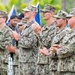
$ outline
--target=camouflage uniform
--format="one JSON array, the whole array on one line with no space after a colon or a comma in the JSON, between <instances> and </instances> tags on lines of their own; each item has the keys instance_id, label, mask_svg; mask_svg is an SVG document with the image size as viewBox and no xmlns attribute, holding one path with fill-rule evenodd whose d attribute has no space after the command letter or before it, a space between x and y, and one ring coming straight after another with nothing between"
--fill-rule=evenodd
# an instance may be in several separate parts
<instances>
[{"instance_id":1,"label":"camouflage uniform","mask_svg":"<svg viewBox=\"0 0 75 75\"><path fill-rule=\"evenodd\" d=\"M75 75L75 29L71 29L73 30L69 30L65 37L62 39L62 44L61 44L59 49L57 51L57 53L56 51L59 61L58 59L58 64L57 71L60 73L57 75ZM68 17L75 16L75 10L73 10L75 9L71 10L70 14L66 17Z\"/></svg>"},{"instance_id":2,"label":"camouflage uniform","mask_svg":"<svg viewBox=\"0 0 75 75\"><path fill-rule=\"evenodd\" d=\"M39 49L41 49L42 46L46 47L48 50L51 46L51 43L52 39L54 36L56 31L56 27L54 21L53 23L49 25L45 25L42 29L42 31L39 35L39 40L40 38L39 42L40 40L40 45ZM39 54L38 52L38 59L37 64L36 75L49 75L49 60L48 56L42 55L44 54ZM44 11L54 11L54 8L52 6L46 5L45 5L44 9L40 10L43 12Z\"/></svg>"},{"instance_id":3,"label":"camouflage uniform","mask_svg":"<svg viewBox=\"0 0 75 75\"><path fill-rule=\"evenodd\" d=\"M41 37L40 42L41 42L40 47L41 49L41 45L47 48L48 50L50 48L52 39L54 37L55 33L53 32L56 32L56 28L55 23L50 24L52 25L46 26L46 25L42 28L42 32L40 34L40 39ZM46 56L42 54L38 54L37 68L37 75L48 75L49 73L49 67L48 69L49 65L49 61L48 63L49 59L48 56Z\"/></svg>"},{"instance_id":4,"label":"camouflage uniform","mask_svg":"<svg viewBox=\"0 0 75 75\"><path fill-rule=\"evenodd\" d=\"M56 54L51 51L50 50L49 57L50 58L49 62L50 60L49 65L50 74L48 75L58 75L57 69L58 63L58 59L57 54ZM69 29L70 28L66 28L66 24L65 27L63 29L59 29L54 38L53 37L52 45L55 44L62 44L62 40L67 33ZM65 11L61 10L56 14L58 15L54 15L55 18L66 19L67 14L68 15Z\"/></svg>"},{"instance_id":5,"label":"camouflage uniform","mask_svg":"<svg viewBox=\"0 0 75 75\"><path fill-rule=\"evenodd\" d=\"M7 75L7 69L8 61L6 60L8 57L8 53L9 53L6 49L5 47L11 45L12 43L10 35L10 31L11 31L9 27L7 26L3 26L5 27L1 30L0 31L0 75ZM7 14L4 12L0 10L0 17L5 17Z\"/></svg>"},{"instance_id":6,"label":"camouflage uniform","mask_svg":"<svg viewBox=\"0 0 75 75\"><path fill-rule=\"evenodd\" d=\"M75 45L75 40L74 42L75 38L74 35L75 37L75 30L73 30L67 34L62 41L61 48L60 47L57 51L57 55L59 60L58 61L58 65L57 70L59 73L59 75L74 75L75 73L75 67L74 69L75 65L75 60L74 62L75 57L74 53L75 51L75 47L74 49Z\"/></svg>"},{"instance_id":7,"label":"camouflage uniform","mask_svg":"<svg viewBox=\"0 0 75 75\"><path fill-rule=\"evenodd\" d=\"M33 20L32 22L25 24L24 30L23 28L21 35L21 38L19 42L20 51L19 58L19 67L20 71L19 69L19 75L35 75L36 63L38 48L38 38L35 34L35 33L32 28L33 23L34 24L38 24ZM26 9L23 10L28 10L32 9L33 11L34 7L33 6L29 7L31 6L27 6Z\"/></svg>"}]
</instances>

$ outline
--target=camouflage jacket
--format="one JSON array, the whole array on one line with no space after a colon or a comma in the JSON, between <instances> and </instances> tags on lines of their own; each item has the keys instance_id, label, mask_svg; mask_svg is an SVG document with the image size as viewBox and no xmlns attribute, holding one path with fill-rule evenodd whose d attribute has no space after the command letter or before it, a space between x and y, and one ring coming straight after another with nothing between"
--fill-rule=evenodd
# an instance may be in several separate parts
<instances>
[{"instance_id":1,"label":"camouflage jacket","mask_svg":"<svg viewBox=\"0 0 75 75\"><path fill-rule=\"evenodd\" d=\"M68 32L64 38L63 38L61 47L57 50L57 55L59 60L58 61L58 65L57 70L61 72L61 71L64 72L62 71L66 72L65 71L75 72L75 30L72 30Z\"/></svg>"},{"instance_id":2,"label":"camouflage jacket","mask_svg":"<svg viewBox=\"0 0 75 75\"><path fill-rule=\"evenodd\" d=\"M69 30L69 28L63 28L61 31L60 28L53 39L52 44L52 45L55 44L63 45L62 44L62 40L65 36ZM52 52L51 50L49 53L49 66L50 70L57 70L58 59L57 54Z\"/></svg>"},{"instance_id":3,"label":"camouflage jacket","mask_svg":"<svg viewBox=\"0 0 75 75\"><path fill-rule=\"evenodd\" d=\"M19 56L19 61L22 62L35 62L36 60L38 49L38 38L35 34L35 33L32 29L32 24L36 23L34 22L30 24L25 24L25 26L21 34L21 38L19 42L20 51Z\"/></svg>"},{"instance_id":4,"label":"camouflage jacket","mask_svg":"<svg viewBox=\"0 0 75 75\"><path fill-rule=\"evenodd\" d=\"M61 30L59 29L53 39L52 42L51 47L53 44L57 44L61 45L62 44L62 40L68 32L70 29L71 28L64 28ZM57 58L57 55L51 51L50 52L49 54L50 58Z\"/></svg>"},{"instance_id":5,"label":"camouflage jacket","mask_svg":"<svg viewBox=\"0 0 75 75\"><path fill-rule=\"evenodd\" d=\"M11 29L7 26L6 26L1 30L0 31L0 62L1 66L0 67L3 67L1 63L4 63L2 64L7 63L6 61L8 60L6 60L8 56L8 52L5 47L8 46L10 46L12 44L12 40L10 35L11 31Z\"/></svg>"},{"instance_id":6,"label":"camouflage jacket","mask_svg":"<svg viewBox=\"0 0 75 75\"><path fill-rule=\"evenodd\" d=\"M40 41L39 39L40 43L40 48L39 48L40 50L42 45L43 46L47 48L48 50L51 46L52 40L53 38L56 34L56 27L55 23L52 23L52 24L48 26L46 24L42 29L42 31L39 35L39 37ZM48 64L48 56L46 56L42 54L38 54L38 59L37 63L40 64Z\"/></svg>"}]
</instances>

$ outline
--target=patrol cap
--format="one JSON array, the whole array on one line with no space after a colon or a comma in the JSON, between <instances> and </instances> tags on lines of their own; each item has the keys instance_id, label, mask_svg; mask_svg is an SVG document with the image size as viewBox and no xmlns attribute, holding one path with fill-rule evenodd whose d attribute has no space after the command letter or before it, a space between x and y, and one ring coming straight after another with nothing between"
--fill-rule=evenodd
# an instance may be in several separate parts
<instances>
[{"instance_id":1,"label":"patrol cap","mask_svg":"<svg viewBox=\"0 0 75 75\"><path fill-rule=\"evenodd\" d=\"M23 9L23 11L27 11L34 12L38 12L38 8L36 6L28 4L26 8Z\"/></svg>"},{"instance_id":2,"label":"patrol cap","mask_svg":"<svg viewBox=\"0 0 75 75\"><path fill-rule=\"evenodd\" d=\"M18 19L22 19L24 17L24 13L20 13L18 16Z\"/></svg>"},{"instance_id":3,"label":"patrol cap","mask_svg":"<svg viewBox=\"0 0 75 75\"><path fill-rule=\"evenodd\" d=\"M0 17L5 17L6 19L8 15L7 14L7 13L1 10L0 11Z\"/></svg>"},{"instance_id":4,"label":"patrol cap","mask_svg":"<svg viewBox=\"0 0 75 75\"><path fill-rule=\"evenodd\" d=\"M75 16L75 8L73 8L69 11L71 12L67 15L67 19L69 17Z\"/></svg>"},{"instance_id":5,"label":"patrol cap","mask_svg":"<svg viewBox=\"0 0 75 75\"><path fill-rule=\"evenodd\" d=\"M49 11L55 12L55 7L54 7L50 5L46 4L42 10L41 8L41 12L46 12L44 11L49 12L51 12Z\"/></svg>"},{"instance_id":6,"label":"patrol cap","mask_svg":"<svg viewBox=\"0 0 75 75\"><path fill-rule=\"evenodd\" d=\"M57 14L58 15L54 15L55 18L59 18L66 19L66 17L68 14L68 13L62 10L59 10Z\"/></svg>"}]
</instances>

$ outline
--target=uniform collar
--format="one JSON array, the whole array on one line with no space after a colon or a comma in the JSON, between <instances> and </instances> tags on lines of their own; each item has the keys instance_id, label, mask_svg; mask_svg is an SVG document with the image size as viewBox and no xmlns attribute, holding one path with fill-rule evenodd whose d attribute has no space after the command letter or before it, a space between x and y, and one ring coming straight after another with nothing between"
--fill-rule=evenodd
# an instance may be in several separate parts
<instances>
[{"instance_id":1,"label":"uniform collar","mask_svg":"<svg viewBox=\"0 0 75 75\"><path fill-rule=\"evenodd\" d=\"M34 22L34 20L30 21L32 22L27 23L27 26L31 26Z\"/></svg>"}]
</instances>

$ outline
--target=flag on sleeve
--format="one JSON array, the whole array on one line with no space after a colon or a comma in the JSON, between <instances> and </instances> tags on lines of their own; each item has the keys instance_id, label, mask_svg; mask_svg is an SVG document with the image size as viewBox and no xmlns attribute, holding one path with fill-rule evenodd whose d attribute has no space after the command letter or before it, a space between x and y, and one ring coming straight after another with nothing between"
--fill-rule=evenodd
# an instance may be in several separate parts
<instances>
[{"instance_id":1,"label":"flag on sleeve","mask_svg":"<svg viewBox=\"0 0 75 75\"><path fill-rule=\"evenodd\" d=\"M36 6L38 9L38 11L35 17L35 21L40 25L40 7L38 2Z\"/></svg>"},{"instance_id":2,"label":"flag on sleeve","mask_svg":"<svg viewBox=\"0 0 75 75\"><path fill-rule=\"evenodd\" d=\"M6 25L10 25L10 21L9 23L10 18L12 15L16 15L16 13L15 6L13 5L8 15L8 18L6 23L8 24Z\"/></svg>"}]
</instances>

